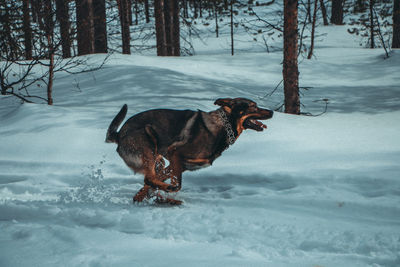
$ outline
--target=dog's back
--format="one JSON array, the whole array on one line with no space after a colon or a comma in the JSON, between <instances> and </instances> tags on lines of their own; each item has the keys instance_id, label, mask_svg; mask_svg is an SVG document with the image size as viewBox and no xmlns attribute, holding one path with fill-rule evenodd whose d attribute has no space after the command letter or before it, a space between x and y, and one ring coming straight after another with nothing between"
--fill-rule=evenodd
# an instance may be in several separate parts
<instances>
[{"instance_id":1,"label":"dog's back","mask_svg":"<svg viewBox=\"0 0 400 267\"><path fill-rule=\"evenodd\" d=\"M150 110L139 113L133 116L126 121L119 132L119 138L123 138L126 136L131 136L133 132L147 127L151 127L152 131L154 131L157 136L162 136L161 140L166 143L161 145L168 145L168 143L175 141L179 136L182 130L186 125L188 120L195 115L196 112L191 110L181 110L159 109L153 109L155 110Z\"/></svg>"}]
</instances>

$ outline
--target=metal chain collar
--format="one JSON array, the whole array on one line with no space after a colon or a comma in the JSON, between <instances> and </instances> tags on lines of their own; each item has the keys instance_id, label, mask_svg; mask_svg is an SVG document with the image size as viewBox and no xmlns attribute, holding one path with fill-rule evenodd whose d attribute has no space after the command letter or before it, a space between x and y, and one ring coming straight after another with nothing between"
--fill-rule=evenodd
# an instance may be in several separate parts
<instances>
[{"instance_id":1,"label":"metal chain collar","mask_svg":"<svg viewBox=\"0 0 400 267\"><path fill-rule=\"evenodd\" d=\"M235 141L236 140L231 124L228 119L225 112L221 109L218 109L218 114L224 125L225 130L227 134L228 139L227 141L229 145L232 145Z\"/></svg>"}]
</instances>

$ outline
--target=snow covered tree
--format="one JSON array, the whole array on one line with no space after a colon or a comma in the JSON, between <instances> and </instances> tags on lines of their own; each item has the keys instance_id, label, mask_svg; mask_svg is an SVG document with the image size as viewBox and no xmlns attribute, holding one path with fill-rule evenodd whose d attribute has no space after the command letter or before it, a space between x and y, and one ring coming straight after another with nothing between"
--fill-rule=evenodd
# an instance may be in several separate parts
<instances>
[{"instance_id":1,"label":"snow covered tree","mask_svg":"<svg viewBox=\"0 0 400 267\"><path fill-rule=\"evenodd\" d=\"M352 15L349 19L349 25L353 25L353 27L348 29L348 33L359 35L363 38L360 44L361 45L371 48L381 47L385 49L386 57L389 57L388 48L390 47L389 40L395 40L395 33L392 31L395 27L391 20L394 9L393 2L392 0L371 0L363 3L363 7L368 7L361 11L361 8L357 8L357 16Z\"/></svg>"},{"instance_id":2,"label":"snow covered tree","mask_svg":"<svg viewBox=\"0 0 400 267\"><path fill-rule=\"evenodd\" d=\"M300 114L300 105L299 92L298 79L299 75L297 58L298 54L298 4L296 0L284 0L284 51L283 69L284 91L284 104L286 113L296 114Z\"/></svg>"}]
</instances>

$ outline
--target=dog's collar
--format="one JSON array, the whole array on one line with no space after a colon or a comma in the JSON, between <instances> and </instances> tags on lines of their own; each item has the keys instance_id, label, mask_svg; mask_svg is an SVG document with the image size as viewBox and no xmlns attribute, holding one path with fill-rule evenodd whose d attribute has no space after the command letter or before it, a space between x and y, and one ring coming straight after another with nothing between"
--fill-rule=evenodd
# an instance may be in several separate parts
<instances>
[{"instance_id":1,"label":"dog's collar","mask_svg":"<svg viewBox=\"0 0 400 267\"><path fill-rule=\"evenodd\" d=\"M218 109L217 111L219 116L223 123L225 130L227 134L227 143L230 145L232 145L235 141L236 140L232 127L231 123L230 123L224 110L222 109Z\"/></svg>"}]
</instances>

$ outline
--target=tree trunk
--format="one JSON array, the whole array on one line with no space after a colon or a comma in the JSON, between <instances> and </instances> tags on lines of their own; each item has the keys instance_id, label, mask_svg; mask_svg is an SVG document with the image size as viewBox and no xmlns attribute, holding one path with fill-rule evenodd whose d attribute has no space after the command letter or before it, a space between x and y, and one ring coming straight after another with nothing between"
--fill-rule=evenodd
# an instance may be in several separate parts
<instances>
[{"instance_id":1,"label":"tree trunk","mask_svg":"<svg viewBox=\"0 0 400 267\"><path fill-rule=\"evenodd\" d=\"M94 52L97 53L108 53L107 35L106 15L105 0L93 0L93 4L94 38Z\"/></svg>"},{"instance_id":2,"label":"tree trunk","mask_svg":"<svg viewBox=\"0 0 400 267\"><path fill-rule=\"evenodd\" d=\"M306 7L308 15L308 23L312 23L312 19L310 18L312 18L311 11L311 0L307 0L307 4Z\"/></svg>"},{"instance_id":3,"label":"tree trunk","mask_svg":"<svg viewBox=\"0 0 400 267\"><path fill-rule=\"evenodd\" d=\"M331 19L331 23L337 25L343 25L343 0L332 0L332 10Z\"/></svg>"},{"instance_id":4,"label":"tree trunk","mask_svg":"<svg viewBox=\"0 0 400 267\"><path fill-rule=\"evenodd\" d=\"M393 31L392 48L400 48L400 0L394 0L393 7Z\"/></svg>"},{"instance_id":5,"label":"tree trunk","mask_svg":"<svg viewBox=\"0 0 400 267\"><path fill-rule=\"evenodd\" d=\"M131 26L133 25L133 19L132 4L132 0L128 0L126 1L127 7L128 18L129 26Z\"/></svg>"},{"instance_id":6,"label":"tree trunk","mask_svg":"<svg viewBox=\"0 0 400 267\"><path fill-rule=\"evenodd\" d=\"M172 52L171 56L180 56L180 22L179 20L180 16L179 17L180 12L179 1L177 0L170 0L170 12L171 20L172 20L170 25L171 29L170 32L171 36Z\"/></svg>"},{"instance_id":7,"label":"tree trunk","mask_svg":"<svg viewBox=\"0 0 400 267\"><path fill-rule=\"evenodd\" d=\"M52 8L52 1L50 0L45 0L44 3L44 12L45 32L47 40L47 48L49 56L49 74L47 84L47 95L48 105L52 105L53 103L52 92L53 81L54 71L54 46L53 42L54 24Z\"/></svg>"},{"instance_id":8,"label":"tree trunk","mask_svg":"<svg viewBox=\"0 0 400 267\"><path fill-rule=\"evenodd\" d=\"M198 18L198 9L197 0L193 0L194 10L194 18Z\"/></svg>"},{"instance_id":9,"label":"tree trunk","mask_svg":"<svg viewBox=\"0 0 400 267\"><path fill-rule=\"evenodd\" d=\"M54 51L51 51L49 57L50 57L49 64L49 75L47 85L47 99L48 105L53 105L52 89L54 76ZM49 39L51 37L48 37L48 41Z\"/></svg>"},{"instance_id":10,"label":"tree trunk","mask_svg":"<svg viewBox=\"0 0 400 267\"><path fill-rule=\"evenodd\" d=\"M300 104L299 95L298 78L299 74L298 69L297 55L298 47L298 5L296 0L284 0L284 52L283 69L284 91L285 98L284 102L285 108L285 113L296 114L300 114Z\"/></svg>"},{"instance_id":11,"label":"tree trunk","mask_svg":"<svg viewBox=\"0 0 400 267\"><path fill-rule=\"evenodd\" d=\"M121 28L122 42L122 53L125 54L131 54L130 49L130 38L129 19L128 0L117 0L119 12Z\"/></svg>"},{"instance_id":12,"label":"tree trunk","mask_svg":"<svg viewBox=\"0 0 400 267\"><path fill-rule=\"evenodd\" d=\"M29 0L23 0L23 26L24 36L25 56L26 60L31 60L32 58L32 31L30 23L29 4Z\"/></svg>"},{"instance_id":13,"label":"tree trunk","mask_svg":"<svg viewBox=\"0 0 400 267\"><path fill-rule=\"evenodd\" d=\"M311 43L309 53L307 59L311 59L311 58L313 54L314 45L315 33L316 17L318 5L318 1L316 0L314 2L314 10L312 18L312 26L311 39Z\"/></svg>"},{"instance_id":14,"label":"tree trunk","mask_svg":"<svg viewBox=\"0 0 400 267\"><path fill-rule=\"evenodd\" d=\"M188 18L188 0L183 0L183 14L184 18Z\"/></svg>"},{"instance_id":15,"label":"tree trunk","mask_svg":"<svg viewBox=\"0 0 400 267\"><path fill-rule=\"evenodd\" d=\"M218 18L218 11L216 1L218 0L214 0L213 3L214 3L214 7L215 23L215 29L217 39L219 37L219 33Z\"/></svg>"},{"instance_id":16,"label":"tree trunk","mask_svg":"<svg viewBox=\"0 0 400 267\"><path fill-rule=\"evenodd\" d=\"M36 23L38 22L38 12L39 12L37 8L38 6L37 2L39 1L37 0L30 0L31 4L32 17L32 21Z\"/></svg>"},{"instance_id":17,"label":"tree trunk","mask_svg":"<svg viewBox=\"0 0 400 267\"><path fill-rule=\"evenodd\" d=\"M139 13L138 6L138 0L134 0L135 2L135 6L134 4L135 10L135 25L138 25L138 17Z\"/></svg>"},{"instance_id":18,"label":"tree trunk","mask_svg":"<svg viewBox=\"0 0 400 267\"><path fill-rule=\"evenodd\" d=\"M150 21L149 6L148 0L144 0L145 8L146 23L149 23Z\"/></svg>"},{"instance_id":19,"label":"tree trunk","mask_svg":"<svg viewBox=\"0 0 400 267\"><path fill-rule=\"evenodd\" d=\"M231 40L231 54L233 57L234 53L234 41L233 34L234 36L233 27L233 8L234 0L231 0L230 5L230 16L231 22L230 20Z\"/></svg>"},{"instance_id":20,"label":"tree trunk","mask_svg":"<svg viewBox=\"0 0 400 267\"><path fill-rule=\"evenodd\" d=\"M322 12L323 20L325 26L329 25L327 15L326 9L325 5L324 0L320 0L321 12Z\"/></svg>"},{"instance_id":21,"label":"tree trunk","mask_svg":"<svg viewBox=\"0 0 400 267\"><path fill-rule=\"evenodd\" d=\"M167 52L166 56L171 56L172 54L172 20L171 5L173 0L164 0L164 11L163 9L165 22L164 28L166 39L166 48Z\"/></svg>"},{"instance_id":22,"label":"tree trunk","mask_svg":"<svg viewBox=\"0 0 400 267\"><path fill-rule=\"evenodd\" d=\"M2 70L2 68L0 68L0 83L1 93L2 95L6 95L7 94L7 90L8 88L5 83L4 78L5 80L5 75L6 75Z\"/></svg>"},{"instance_id":23,"label":"tree trunk","mask_svg":"<svg viewBox=\"0 0 400 267\"><path fill-rule=\"evenodd\" d=\"M375 48L375 44L374 24L374 16L373 12L374 4L374 0L370 0L369 2L370 16L370 48Z\"/></svg>"},{"instance_id":24,"label":"tree trunk","mask_svg":"<svg viewBox=\"0 0 400 267\"><path fill-rule=\"evenodd\" d=\"M365 11L365 2L367 1L363 0L356 0L356 2L354 8L354 13L363 12Z\"/></svg>"},{"instance_id":25,"label":"tree trunk","mask_svg":"<svg viewBox=\"0 0 400 267\"><path fill-rule=\"evenodd\" d=\"M179 13L179 4L178 0L159 0L154 2L155 4L156 35L157 43L157 56L180 56L180 36Z\"/></svg>"},{"instance_id":26,"label":"tree trunk","mask_svg":"<svg viewBox=\"0 0 400 267\"><path fill-rule=\"evenodd\" d=\"M93 40L94 38L92 20L92 0L75 0L76 4L77 33L78 51L78 55L82 55L89 54L93 53L94 49L94 44Z\"/></svg>"},{"instance_id":27,"label":"tree trunk","mask_svg":"<svg viewBox=\"0 0 400 267\"><path fill-rule=\"evenodd\" d=\"M160 56L166 56L167 54L167 50L165 31L165 26L164 5L164 0L159 0L154 2L155 16L156 35L157 49L157 55Z\"/></svg>"},{"instance_id":28,"label":"tree trunk","mask_svg":"<svg viewBox=\"0 0 400 267\"><path fill-rule=\"evenodd\" d=\"M70 25L68 7L68 2L67 2L63 0L56 0L56 15L57 19L59 22L60 26L61 42L62 48L63 58L67 58L71 57L71 50L70 29Z\"/></svg>"},{"instance_id":29,"label":"tree trunk","mask_svg":"<svg viewBox=\"0 0 400 267\"><path fill-rule=\"evenodd\" d=\"M15 41L12 35L11 22L9 11L5 2L0 2L0 6L4 6L4 13L2 14L0 13L3 30L0 33L0 37L6 39L6 45L4 50L2 51L5 55L2 56L3 59L4 57L9 61L13 61L18 59L18 45Z\"/></svg>"}]
</instances>

